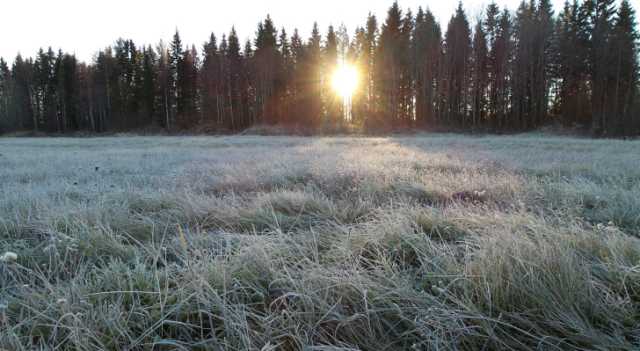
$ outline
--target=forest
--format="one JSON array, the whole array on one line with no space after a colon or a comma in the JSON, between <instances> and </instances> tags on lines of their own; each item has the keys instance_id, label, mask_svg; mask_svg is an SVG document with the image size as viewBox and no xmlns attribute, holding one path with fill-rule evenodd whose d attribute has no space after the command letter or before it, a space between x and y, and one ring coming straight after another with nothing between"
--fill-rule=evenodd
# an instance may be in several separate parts
<instances>
[{"instance_id":1,"label":"forest","mask_svg":"<svg viewBox=\"0 0 640 351\"><path fill-rule=\"evenodd\" d=\"M33 57L16 56L11 64L0 58L0 133L23 131L46 134L91 133L154 130L181 132L235 133L255 126L279 126L307 134L351 132L442 131L508 133L533 130L550 124L577 129L598 137L624 137L640 135L640 113L638 44L639 36L634 8L628 0L568 0L562 9L554 9L549 0L523 1L515 11L490 3L473 22L461 3L444 28L428 9L401 9L396 1L389 9L383 22L371 13L364 24L351 33L343 25L322 30L315 23L309 39L302 38L297 29L290 33L283 27L279 29L269 15L258 25L253 39L242 44L234 28L221 36L212 35L201 47L183 44L177 29L171 42L145 47L123 38L96 53L91 63L81 62L74 55L50 48L41 50ZM330 87L331 74L341 62L356 66L359 74L358 90L347 99L337 95Z\"/></svg>"}]
</instances>

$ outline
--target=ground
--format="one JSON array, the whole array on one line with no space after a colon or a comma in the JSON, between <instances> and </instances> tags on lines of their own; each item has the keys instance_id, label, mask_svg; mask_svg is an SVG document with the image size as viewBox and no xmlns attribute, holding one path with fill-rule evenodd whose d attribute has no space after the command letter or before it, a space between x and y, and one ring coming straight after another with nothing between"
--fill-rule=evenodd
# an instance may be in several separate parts
<instances>
[{"instance_id":1,"label":"ground","mask_svg":"<svg viewBox=\"0 0 640 351\"><path fill-rule=\"evenodd\" d=\"M135 350L201 349L206 350L494 350L570 350L574 349L627 350L640 347L640 142L564 138L533 135L501 137L474 137L458 135L430 135L375 138L203 137L0 138L0 256L0 321L0 349Z\"/></svg>"}]
</instances>

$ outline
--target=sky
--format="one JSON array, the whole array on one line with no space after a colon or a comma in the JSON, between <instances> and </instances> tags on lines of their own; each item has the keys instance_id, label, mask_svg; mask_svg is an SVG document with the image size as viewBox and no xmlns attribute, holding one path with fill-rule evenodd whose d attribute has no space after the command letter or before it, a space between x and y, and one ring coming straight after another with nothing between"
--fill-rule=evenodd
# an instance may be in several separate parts
<instances>
[{"instance_id":1,"label":"sky","mask_svg":"<svg viewBox=\"0 0 640 351\"><path fill-rule=\"evenodd\" d=\"M34 56L38 48L51 46L56 50L60 48L67 52L75 53L82 61L91 61L94 54L100 49L112 44L119 37L133 39L136 44L157 44L160 39L169 41L177 27L185 44L195 44L199 50L212 31L219 37L234 25L242 41L253 37L258 22L270 13L278 29L283 26L291 33L293 28L298 28L304 37L308 36L313 22L317 21L324 34L330 24L337 26L344 23L351 34L357 25L364 25L368 13L373 12L382 21L393 0L272 0L266 1L244 0L10 0L4 0L0 10L0 56L11 62L18 52L25 56ZM418 6L429 7L444 26L457 6L457 0L398 0L402 9L411 8L415 12ZM473 22L491 0L462 0L469 17ZM500 5L515 10L521 0L495 0ZM554 0L556 11L560 9L564 0Z\"/></svg>"}]
</instances>

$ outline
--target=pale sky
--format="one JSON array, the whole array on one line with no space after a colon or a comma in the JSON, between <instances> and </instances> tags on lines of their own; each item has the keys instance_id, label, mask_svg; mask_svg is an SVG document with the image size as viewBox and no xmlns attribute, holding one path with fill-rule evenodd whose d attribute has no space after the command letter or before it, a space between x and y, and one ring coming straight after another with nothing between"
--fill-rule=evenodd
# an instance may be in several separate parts
<instances>
[{"instance_id":1,"label":"pale sky","mask_svg":"<svg viewBox=\"0 0 640 351\"><path fill-rule=\"evenodd\" d=\"M133 39L137 45L146 44L155 44L161 39L168 41L177 27L185 44L195 44L199 50L212 31L219 37L234 24L242 41L253 37L258 22L270 13L278 29L284 25L290 35L296 26L306 39L314 21L318 21L324 35L330 23L336 26L345 23L351 35L357 25L364 25L368 12L374 12L381 22L393 0L271 0L267 1L245 0L24 0L3 0L0 6L0 55L11 62L19 51L24 56L34 56L39 47L52 47L76 54L80 60L90 61L97 50L113 43L119 37ZM410 7L415 12L418 6L429 7L444 27L457 5L457 0L398 0L403 9ZM470 19L474 22L481 10L491 0L464 0L463 3ZM495 0L500 5L515 10L521 0ZM554 0L556 11L560 10L564 0Z\"/></svg>"}]
</instances>

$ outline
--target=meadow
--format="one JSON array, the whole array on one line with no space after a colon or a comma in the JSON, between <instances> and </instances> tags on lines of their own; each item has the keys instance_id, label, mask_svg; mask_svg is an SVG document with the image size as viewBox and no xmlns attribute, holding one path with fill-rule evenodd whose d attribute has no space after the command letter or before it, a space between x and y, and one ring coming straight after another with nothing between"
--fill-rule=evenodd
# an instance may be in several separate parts
<instances>
[{"instance_id":1,"label":"meadow","mask_svg":"<svg viewBox=\"0 0 640 351\"><path fill-rule=\"evenodd\" d=\"M0 350L316 350L630 350L640 348L640 141L596 140L534 134L478 137L449 134L429 134L412 136L311 138L246 136L195 137L0 138Z\"/></svg>"}]
</instances>

